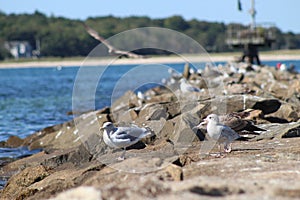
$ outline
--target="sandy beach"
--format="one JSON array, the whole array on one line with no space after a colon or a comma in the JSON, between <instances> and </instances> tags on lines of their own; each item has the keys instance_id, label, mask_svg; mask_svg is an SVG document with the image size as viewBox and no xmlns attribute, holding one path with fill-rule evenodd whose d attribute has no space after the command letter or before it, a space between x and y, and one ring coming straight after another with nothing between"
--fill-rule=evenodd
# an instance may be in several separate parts
<instances>
[{"instance_id":1,"label":"sandy beach","mask_svg":"<svg viewBox=\"0 0 300 200\"><path fill-rule=\"evenodd\" d=\"M110 65L115 64L119 65L126 64L142 64L165 63L181 63L189 61L190 62L229 62L237 60L238 57L241 56L241 53L215 53L217 54L199 55L167 56L158 56L146 58L134 59L117 59L113 57L106 57L95 59L88 58L76 59L67 58L65 59L54 61L34 60L19 62L15 61L7 62L0 62L0 68L17 68L40 67L54 67L59 66L63 67L78 66L89 66ZM260 54L260 58L262 62L265 61L276 60L280 61L291 60L300 60L300 53L297 51L276 51L272 52L264 52Z\"/></svg>"}]
</instances>

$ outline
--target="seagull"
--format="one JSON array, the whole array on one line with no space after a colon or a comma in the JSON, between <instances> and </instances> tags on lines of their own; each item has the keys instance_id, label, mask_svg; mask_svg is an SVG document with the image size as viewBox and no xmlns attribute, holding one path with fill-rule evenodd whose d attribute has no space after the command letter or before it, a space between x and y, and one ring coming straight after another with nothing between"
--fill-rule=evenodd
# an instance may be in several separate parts
<instances>
[{"instance_id":1,"label":"seagull","mask_svg":"<svg viewBox=\"0 0 300 200\"><path fill-rule=\"evenodd\" d=\"M182 78L180 81L180 89L183 93L194 92L200 92L202 91L198 88L193 86L186 81L187 80Z\"/></svg>"},{"instance_id":2,"label":"seagull","mask_svg":"<svg viewBox=\"0 0 300 200\"><path fill-rule=\"evenodd\" d=\"M220 123L218 115L214 114L209 114L204 120L204 122L202 122L196 127L198 128L202 126L203 124L207 124L207 132L210 137L214 140L218 142L220 154L221 157L221 145L223 142L224 146L224 150L226 153L230 153L231 151L231 144L232 142L240 137L236 132L229 127Z\"/></svg>"},{"instance_id":3,"label":"seagull","mask_svg":"<svg viewBox=\"0 0 300 200\"><path fill-rule=\"evenodd\" d=\"M222 115L219 116L219 121L220 123L229 127L235 131L240 135L244 135L242 139L249 139L249 135L248 137L247 134L255 135L259 135L262 132L267 130L258 127L254 125L254 123L250 120L244 119L247 118L249 115L250 117L250 112L246 111L242 111L244 112L233 112L228 114ZM206 128L204 126L200 128Z\"/></svg>"},{"instance_id":4,"label":"seagull","mask_svg":"<svg viewBox=\"0 0 300 200\"><path fill-rule=\"evenodd\" d=\"M171 78L175 79L176 80L180 80L182 78L182 74L177 72L177 71L172 68L169 68L168 71L169 75L170 73Z\"/></svg>"},{"instance_id":5,"label":"seagull","mask_svg":"<svg viewBox=\"0 0 300 200\"><path fill-rule=\"evenodd\" d=\"M101 128L100 129L100 130L104 130L103 133L103 139L106 145L107 145L112 148L123 148L124 150L122 154L118 159L119 160L124 160L125 158L126 147L128 147L136 143L141 139L146 137L152 135L151 131L145 128L140 128L136 126L130 127L115 127L112 122L105 122Z\"/></svg>"},{"instance_id":6,"label":"seagull","mask_svg":"<svg viewBox=\"0 0 300 200\"><path fill-rule=\"evenodd\" d=\"M142 109L143 105L143 102L144 104L146 100L147 101L151 99L151 97L142 93L141 91L138 91L136 95L138 100L138 105L139 103L138 107L135 107L134 110L139 111Z\"/></svg>"},{"instance_id":7,"label":"seagull","mask_svg":"<svg viewBox=\"0 0 300 200\"><path fill-rule=\"evenodd\" d=\"M83 24L87 32L94 38L99 41L103 44L108 48L108 52L111 54L122 56L124 56L130 58L144 58L144 56L136 54L131 52L125 51L118 49L113 46L106 40L102 37L93 29L87 25L85 24Z\"/></svg>"}]
</instances>

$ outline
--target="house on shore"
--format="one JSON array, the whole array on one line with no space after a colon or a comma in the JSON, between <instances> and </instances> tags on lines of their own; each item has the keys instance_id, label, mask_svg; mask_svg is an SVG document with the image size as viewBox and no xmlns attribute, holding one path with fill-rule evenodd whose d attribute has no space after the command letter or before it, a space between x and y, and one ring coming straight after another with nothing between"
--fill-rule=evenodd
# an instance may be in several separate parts
<instances>
[{"instance_id":1,"label":"house on shore","mask_svg":"<svg viewBox=\"0 0 300 200\"><path fill-rule=\"evenodd\" d=\"M33 48L32 47L28 41L6 41L4 44L4 46L12 55L15 59L24 58L31 58L33 56L32 53Z\"/></svg>"}]
</instances>

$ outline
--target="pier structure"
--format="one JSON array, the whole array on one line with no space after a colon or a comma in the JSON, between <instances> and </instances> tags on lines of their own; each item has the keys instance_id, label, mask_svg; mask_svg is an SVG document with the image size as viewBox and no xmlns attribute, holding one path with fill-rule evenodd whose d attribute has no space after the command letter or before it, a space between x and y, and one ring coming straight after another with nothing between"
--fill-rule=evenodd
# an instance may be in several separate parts
<instances>
[{"instance_id":1,"label":"pier structure","mask_svg":"<svg viewBox=\"0 0 300 200\"><path fill-rule=\"evenodd\" d=\"M240 25L233 25L228 27L227 34L226 43L230 46L234 48L243 48L243 54L239 61L245 61L246 58L249 63L254 64L254 59L258 65L261 65L258 52L258 47L266 47L264 46L270 47L275 40L275 35L274 30L269 27L274 27L274 25L270 23L257 25L255 19L256 14L255 5L255 0L251 0L251 8L249 11L252 21L249 27L246 28Z\"/></svg>"}]
</instances>

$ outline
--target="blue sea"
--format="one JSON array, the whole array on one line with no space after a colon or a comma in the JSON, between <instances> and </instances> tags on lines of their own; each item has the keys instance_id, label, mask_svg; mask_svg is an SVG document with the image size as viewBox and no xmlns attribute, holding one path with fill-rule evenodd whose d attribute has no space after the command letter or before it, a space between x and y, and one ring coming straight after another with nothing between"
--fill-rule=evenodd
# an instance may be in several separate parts
<instances>
[{"instance_id":1,"label":"blue sea","mask_svg":"<svg viewBox=\"0 0 300 200\"><path fill-rule=\"evenodd\" d=\"M72 101L74 102L73 90L75 82L79 80L78 75L80 68L79 66L69 67L58 67L39 68L0 69L0 141L4 141L13 135L23 138L46 127L72 120L73 116L66 114L72 110ZM160 83L162 78L168 78L168 73L164 70L160 71L164 66L171 67L182 73L184 67L184 63L178 64L166 64L157 68L149 66L138 67L135 65L113 65L108 68L100 67L85 67L90 75L82 78L80 86L83 95L85 95L85 91L89 90L91 85L96 85L96 90L94 93L95 99L91 98L89 103L95 106L95 109L99 109L105 106L111 106L112 99L116 99L129 90L139 90L143 91ZM37 151L30 151L25 147L20 148L0 148L0 159L5 157L16 158L32 154ZM98 76L99 74L94 75L94 70L98 68L103 74L96 84L94 80L90 80L89 77ZM288 66L292 63L296 66L296 70L300 72L300 61L283 61ZM267 65L275 66L279 61L262 62ZM83 106L81 111L85 111ZM146 80L150 77L150 81Z\"/></svg>"}]
</instances>

